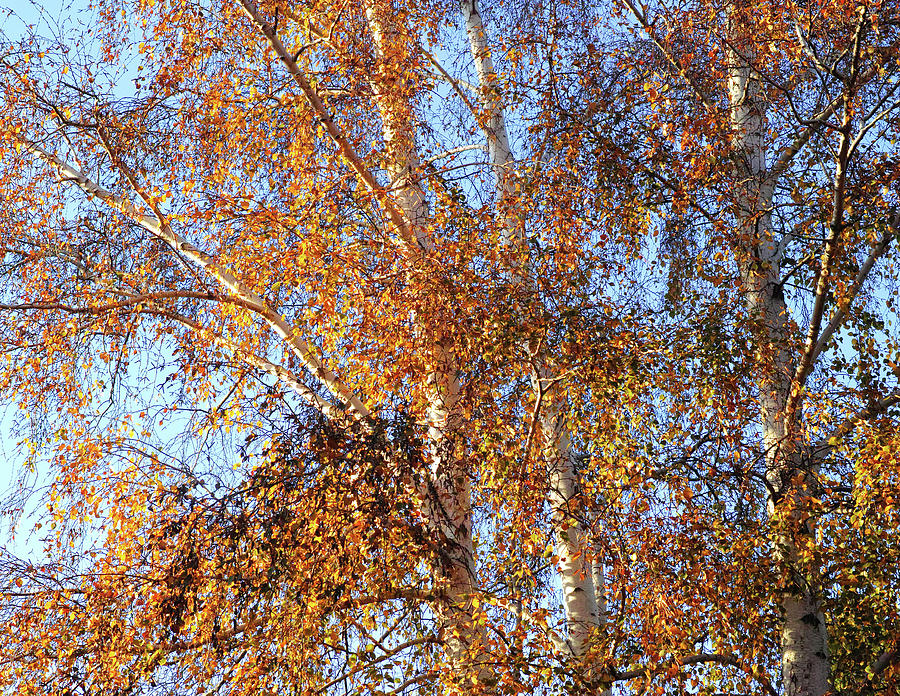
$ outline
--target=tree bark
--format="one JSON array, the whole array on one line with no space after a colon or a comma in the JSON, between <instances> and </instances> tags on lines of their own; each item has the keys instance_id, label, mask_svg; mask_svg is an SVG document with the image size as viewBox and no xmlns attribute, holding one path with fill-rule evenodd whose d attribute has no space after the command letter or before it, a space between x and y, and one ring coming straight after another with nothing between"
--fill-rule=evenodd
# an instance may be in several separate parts
<instances>
[{"instance_id":1,"label":"tree bark","mask_svg":"<svg viewBox=\"0 0 900 696\"><path fill-rule=\"evenodd\" d=\"M440 331L441 318L429 317L427 323L421 316L418 329L422 335L433 336L430 348L429 371L425 378L429 476L421 493L423 513L430 526L443 541L433 571L442 598L434 604L447 655L464 680L471 676L484 685L497 681L493 670L484 658L487 634L475 623L473 599L477 593L470 476L460 459L459 438L463 420L458 407L460 388L455 350L449 338ZM436 250L428 226L429 212L426 194L421 181L421 159L418 153L413 103L392 78L406 70L410 55L410 38L397 23L389 0L367 0L365 8L379 63L371 81L375 102L380 115L387 156L385 164L390 183L387 189L408 222L419 248L411 251L411 257Z\"/></svg>"}]
</instances>

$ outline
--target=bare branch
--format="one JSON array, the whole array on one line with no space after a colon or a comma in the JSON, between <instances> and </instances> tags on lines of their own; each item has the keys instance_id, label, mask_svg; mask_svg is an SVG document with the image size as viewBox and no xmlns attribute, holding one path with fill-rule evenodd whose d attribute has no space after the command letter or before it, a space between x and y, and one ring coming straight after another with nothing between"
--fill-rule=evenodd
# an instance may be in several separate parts
<instances>
[{"instance_id":1,"label":"bare branch","mask_svg":"<svg viewBox=\"0 0 900 696\"><path fill-rule=\"evenodd\" d=\"M823 64L815 48L807 39L798 21L796 19L793 23L796 34L801 47L804 52L819 72L830 75L846 82L846 76L835 68L843 56L844 52L836 57L832 62L832 66L827 66Z\"/></svg>"},{"instance_id":2,"label":"bare branch","mask_svg":"<svg viewBox=\"0 0 900 696\"><path fill-rule=\"evenodd\" d=\"M542 628L543 632L550 642L556 652L560 655L571 656L571 648L568 641L561 637L557 632L546 625L546 621L542 620L537 616L521 606L521 602L516 602L512 608L507 601L485 595L487 600L494 606L517 614L518 618L534 626L538 626Z\"/></svg>"},{"instance_id":3,"label":"bare branch","mask_svg":"<svg viewBox=\"0 0 900 696\"><path fill-rule=\"evenodd\" d=\"M874 108L867 114L863 125L851 145L850 150L851 154L858 148L866 134L883 119L892 112L900 108L900 100L896 100L888 106L878 111ZM900 80L892 86L888 94L893 94L900 86ZM878 108L886 102L889 95L887 95L879 101Z\"/></svg>"},{"instance_id":4,"label":"bare branch","mask_svg":"<svg viewBox=\"0 0 900 696\"><path fill-rule=\"evenodd\" d=\"M485 149L483 145L474 144L470 145L462 146L447 150L437 155L431 157L423 161L422 165L427 166L432 164L435 162L440 160L462 152L474 150L483 150Z\"/></svg>"},{"instance_id":5,"label":"bare branch","mask_svg":"<svg viewBox=\"0 0 900 696\"><path fill-rule=\"evenodd\" d=\"M453 87L455 91L462 87L467 89L477 95L480 91L478 86L460 78L456 78L449 75L449 74L431 53L423 49L421 49L424 54L432 65L437 71L436 77L448 83Z\"/></svg>"}]
</instances>

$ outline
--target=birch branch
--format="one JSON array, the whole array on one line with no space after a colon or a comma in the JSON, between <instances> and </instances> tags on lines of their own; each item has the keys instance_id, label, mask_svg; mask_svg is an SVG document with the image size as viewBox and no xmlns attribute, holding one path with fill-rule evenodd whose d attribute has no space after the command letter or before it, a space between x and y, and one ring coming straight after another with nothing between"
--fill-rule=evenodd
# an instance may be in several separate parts
<instances>
[{"instance_id":1,"label":"birch branch","mask_svg":"<svg viewBox=\"0 0 900 696\"><path fill-rule=\"evenodd\" d=\"M571 649L569 643L554 630L547 625L547 622L528 610L521 606L521 602L515 602L513 607L509 606L508 600L498 598L485 594L485 598L491 605L515 614L522 620L527 623L541 628L543 633L548 639L556 652L560 655L571 656Z\"/></svg>"},{"instance_id":2,"label":"birch branch","mask_svg":"<svg viewBox=\"0 0 900 696\"><path fill-rule=\"evenodd\" d=\"M300 67L278 37L274 29L261 15L255 3L251 0L238 0L245 13L264 36L295 82L300 88L309 105L338 149L343 159L355 173L363 185L372 195L386 214L401 240L403 249L413 256L417 256L421 251L408 219L400 207L393 201L384 187L380 185L336 123L318 94Z\"/></svg>"},{"instance_id":3,"label":"birch branch","mask_svg":"<svg viewBox=\"0 0 900 696\"><path fill-rule=\"evenodd\" d=\"M477 95L480 91L478 87L458 78L452 77L434 56L423 49L423 53L432 65L438 72L437 77L448 83L473 115L478 120L480 127L479 111L462 89L463 86Z\"/></svg>"},{"instance_id":4,"label":"birch branch","mask_svg":"<svg viewBox=\"0 0 900 696\"><path fill-rule=\"evenodd\" d=\"M894 111L900 108L900 100L896 100L888 106L878 111L873 108L864 120L865 125L861 128L853 142L851 143L850 152L853 153L861 145L865 135L889 114ZM893 93L900 86L900 82L894 84L890 91ZM880 105L884 103L886 99L880 101Z\"/></svg>"},{"instance_id":5,"label":"birch branch","mask_svg":"<svg viewBox=\"0 0 900 696\"><path fill-rule=\"evenodd\" d=\"M676 665L685 666L708 663L715 663L739 668L745 670L742 662L736 657L732 655L709 654L704 653L676 659ZM612 675L615 682L642 678L652 673L655 669L648 667L644 667L624 672L616 672ZM770 696L778 696L777 692L768 680L760 674L752 674Z\"/></svg>"},{"instance_id":6,"label":"birch branch","mask_svg":"<svg viewBox=\"0 0 900 696\"><path fill-rule=\"evenodd\" d=\"M793 141L783 148L773 166L769 169L768 176L771 181L775 181L787 168L795 157L803 148L817 131L831 118L844 100L845 96L843 92L834 98L831 102L808 121L805 128L795 137ZM855 85L857 89L861 87L878 74L883 64L879 63L857 77Z\"/></svg>"},{"instance_id":7,"label":"birch branch","mask_svg":"<svg viewBox=\"0 0 900 696\"><path fill-rule=\"evenodd\" d=\"M233 297L220 297L210 292L180 291L162 291L142 294L114 293L126 296L123 300L101 304L80 306L58 301L36 302L11 304L1 303L0 309L11 311L59 311L71 314L87 314L98 315L123 309L130 308L163 300L196 299L237 305L252 310L253 306Z\"/></svg>"},{"instance_id":8,"label":"birch branch","mask_svg":"<svg viewBox=\"0 0 900 696\"><path fill-rule=\"evenodd\" d=\"M284 384L311 406L332 422L340 421L345 416L344 412L318 394L292 372L282 366L272 362L205 328L197 321L171 311L160 308L144 309L144 313L160 316L179 323L191 329L192 331L231 353L244 363L273 377L278 381Z\"/></svg>"},{"instance_id":9,"label":"birch branch","mask_svg":"<svg viewBox=\"0 0 900 696\"><path fill-rule=\"evenodd\" d=\"M452 87L456 88L461 86L474 93L477 94L478 90L477 86L463 79L450 76L448 72L443 68L432 54L422 49L423 54L428 58L437 71L437 73L432 75L436 78L449 83Z\"/></svg>"},{"instance_id":10,"label":"birch branch","mask_svg":"<svg viewBox=\"0 0 900 696\"><path fill-rule=\"evenodd\" d=\"M90 179L80 170L70 165L38 145L22 139L23 146L34 155L58 171L62 180L73 183L86 193L118 211L164 242L198 268L214 278L250 311L262 318L284 342L305 367L322 385L360 418L368 417L372 412L362 403L359 397L332 372L315 353L311 346L296 335L285 319L239 279L218 264L215 259L193 245L174 231L159 210L155 207L153 216L146 214L130 201L106 190ZM136 183L131 176L130 181L134 189ZM124 173L127 177L130 173L125 169Z\"/></svg>"},{"instance_id":11,"label":"birch branch","mask_svg":"<svg viewBox=\"0 0 900 696\"><path fill-rule=\"evenodd\" d=\"M872 249L868 257L861 267L854 280L847 295L835 311L828 323L822 331L812 351L812 361L814 362L830 341L835 331L841 327L850 306L862 289L870 273L878 259L884 254L894 237L893 229L887 231L880 241ZM897 224L892 222L891 227L896 228Z\"/></svg>"},{"instance_id":12,"label":"birch branch","mask_svg":"<svg viewBox=\"0 0 900 696\"><path fill-rule=\"evenodd\" d=\"M895 391L878 400L874 401L865 408L847 417L825 438L815 446L814 450L826 449L836 444L842 438L851 432L856 426L881 414L891 407L900 403L900 391Z\"/></svg>"},{"instance_id":13,"label":"birch branch","mask_svg":"<svg viewBox=\"0 0 900 696\"><path fill-rule=\"evenodd\" d=\"M461 5L467 35L478 81L478 96L481 107L486 117L477 118L478 122L488 139L489 158L494 169L501 198L513 192L509 179L509 166L515 162L507 131L504 110L500 101L498 82L482 20L476 4L477 0L462 0ZM454 88L468 106L469 102L458 86ZM433 63L449 78L437 62Z\"/></svg>"},{"instance_id":14,"label":"birch branch","mask_svg":"<svg viewBox=\"0 0 900 696\"><path fill-rule=\"evenodd\" d=\"M778 179L791 163L793 159L804 147L818 130L834 113L842 100L842 95L839 95L826 107L815 116L799 134L795 137L793 141L784 147L768 173L769 179L773 181Z\"/></svg>"},{"instance_id":15,"label":"birch branch","mask_svg":"<svg viewBox=\"0 0 900 696\"><path fill-rule=\"evenodd\" d=\"M820 74L828 74L845 82L846 76L837 69L838 62L844 57L845 51L834 58L830 67L823 64L815 48L809 41L803 32L798 20L793 21L794 30L803 51L813 64Z\"/></svg>"},{"instance_id":16,"label":"birch branch","mask_svg":"<svg viewBox=\"0 0 900 696\"><path fill-rule=\"evenodd\" d=\"M785 425L789 428L800 402L803 389L814 364L816 348L827 301L831 269L844 225L843 220L846 180L849 163L849 152L851 123L848 103L847 102L841 132L834 187L832 218L829 225L830 230L821 259L821 263L816 283L815 298L802 354L794 375L789 395L784 410Z\"/></svg>"},{"instance_id":17,"label":"birch branch","mask_svg":"<svg viewBox=\"0 0 900 696\"><path fill-rule=\"evenodd\" d=\"M329 689L342 681L362 672L366 671L379 664L386 661L401 652L415 646L438 643L439 639L435 636L429 635L424 637L409 640L390 649L386 649L384 653L376 658L365 661L359 666L334 678L322 686L319 690L320 693L325 693Z\"/></svg>"},{"instance_id":18,"label":"birch branch","mask_svg":"<svg viewBox=\"0 0 900 696\"><path fill-rule=\"evenodd\" d=\"M707 110L711 113L715 112L715 106L698 84L678 62L671 53L656 36L652 25L647 17L645 12L638 9L632 0L621 0L633 17L645 31L652 42L675 71L689 86Z\"/></svg>"},{"instance_id":19,"label":"birch branch","mask_svg":"<svg viewBox=\"0 0 900 696\"><path fill-rule=\"evenodd\" d=\"M433 164L438 161L452 156L452 155L467 151L478 150L484 151L485 150L484 146L477 144L471 144L450 149L426 159L422 162L422 166L426 167Z\"/></svg>"},{"instance_id":20,"label":"birch branch","mask_svg":"<svg viewBox=\"0 0 900 696\"><path fill-rule=\"evenodd\" d=\"M900 638L895 638L894 643L894 647L888 649L884 652L879 657L870 667L867 671L870 681L872 681L889 667L900 659Z\"/></svg>"},{"instance_id":21,"label":"birch branch","mask_svg":"<svg viewBox=\"0 0 900 696\"><path fill-rule=\"evenodd\" d=\"M535 409L526 445L525 458L537 431L541 430L550 447L543 448L549 469L549 484L546 494L551 510L560 564L558 570L563 590L563 599L568 631L568 640L558 639L555 633L547 633L557 652L579 660L588 653L590 633L600 625L591 569L585 567L585 532L582 522L573 516L570 506L576 495L577 473L574 468L570 438L563 407L551 397L550 414L542 414L541 410L550 389L555 389L565 376L557 374L549 364L540 342L533 349L528 345L533 371L532 382L536 397ZM479 87L478 95L488 140L489 159L494 170L498 197L501 203L516 193L510 172L515 161L506 126L504 106L482 19L475 0L462 0L460 4ZM520 257L510 275L515 283L533 293L535 281L517 212L502 204L499 211L504 223L506 245Z\"/></svg>"},{"instance_id":22,"label":"birch branch","mask_svg":"<svg viewBox=\"0 0 900 696\"><path fill-rule=\"evenodd\" d=\"M858 71L865 14L863 9L854 38L852 61L843 96L844 105L834 184L832 217L829 224L830 232L826 241L816 284L815 298L803 351L793 379L790 392L784 410L785 425L789 428L800 405L802 391L814 364L821 326L827 301L831 269L844 227L844 212L847 178L851 155L851 141L852 123L851 104L857 85Z\"/></svg>"}]
</instances>

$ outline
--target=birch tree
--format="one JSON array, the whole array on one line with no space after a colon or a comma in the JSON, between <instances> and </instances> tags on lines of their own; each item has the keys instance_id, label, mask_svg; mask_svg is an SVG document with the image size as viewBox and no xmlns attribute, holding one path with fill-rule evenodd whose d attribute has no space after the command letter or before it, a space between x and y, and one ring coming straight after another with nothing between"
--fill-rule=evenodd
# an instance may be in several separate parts
<instances>
[{"instance_id":1,"label":"birch tree","mask_svg":"<svg viewBox=\"0 0 900 696\"><path fill-rule=\"evenodd\" d=\"M838 501L846 493L854 501L869 494L859 488L859 471L867 468L867 440L889 425L897 393L890 377L875 378L870 360L891 362L894 340L883 320L892 313L888 290L875 279L891 276L891 248L898 229L894 135L897 123L897 10L867 3L782 4L775 8L743 3L644 6L625 0L624 9L647 35L642 69L635 71L658 131L649 137L656 165L645 163L648 176L671 197L670 228L675 244L687 244L694 261L673 248L669 300L682 293L692 275L694 289L734 286L744 309L736 313L729 340L747 341L753 352L745 364L757 411L744 417L758 424L758 447L731 452L746 486L751 476L759 475L757 509L764 507L769 530L768 557L775 571L782 694L824 694L849 688L845 663L837 671L832 654L840 643L843 619L834 608L846 588L821 542L839 544L855 522ZM856 376L845 374L841 355L850 336L858 333L865 344ZM875 677L894 653L890 637L886 646L854 658L866 663L867 678ZM720 251L712 257L698 248L703 237ZM835 506L846 511L835 520Z\"/></svg>"},{"instance_id":2,"label":"birch tree","mask_svg":"<svg viewBox=\"0 0 900 696\"><path fill-rule=\"evenodd\" d=\"M592 631L599 626L601 618L597 596L602 587L595 587L592 563L600 563L588 546L589 538L583 515L579 516L576 510L577 477L569 430L567 407L564 397L564 379L552 365L545 349L538 344L530 343L525 348L532 361L532 383L540 407L536 409L543 446L542 455L548 470L548 497L556 539L556 553L560 560L560 578L569 633L567 648L576 659L585 656ZM495 179L497 203L499 207L505 243L517 258L509 272L513 283L524 286L526 294L534 296L537 290L528 261L529 252L525 244L525 223L514 211L516 195L516 164L507 128L502 97L503 91L498 82L483 21L476 2L462 2L462 13L476 75L482 127L487 137L486 147ZM595 576L602 579L602 570Z\"/></svg>"},{"instance_id":3,"label":"birch tree","mask_svg":"<svg viewBox=\"0 0 900 696\"><path fill-rule=\"evenodd\" d=\"M172 2L99 3L89 35L9 43L2 66L3 391L19 409L20 445L29 467L52 472L32 500L46 508L32 536L45 546L39 562L3 555L3 620L12 637L0 647L0 684L17 693L716 693L817 694L894 688L898 677L895 422L894 236L896 232L896 10L831 2L762 8L743 4L664 6L462 2L448 6L386 0L295 5L237 0L216 4Z\"/></svg>"},{"instance_id":4,"label":"birch tree","mask_svg":"<svg viewBox=\"0 0 900 696\"><path fill-rule=\"evenodd\" d=\"M541 296L526 237L540 230L540 244L561 257L542 266L555 279L582 274L559 289L598 310L579 330L589 336L607 323L596 259L583 246L589 235L590 196L570 186L572 198L525 204L530 191L550 187L514 157L505 125L505 97L478 8L468 3L448 17L436 9L375 2L359 7L258 5L244 0L218 9L172 4L135 6L137 25L114 4L100 8L99 63L78 63L66 55L80 45L10 52L5 65L7 201L6 388L37 423L27 441L36 460L49 451L57 474L50 496L54 569L11 564L16 583L7 619L22 622L21 639L8 646L6 682L32 689L152 690L157 679L176 689L224 688L254 692L294 684L322 690L389 684L395 674L405 688L516 689L566 678L595 679L580 666L599 621L586 512L578 501L564 360L550 357L560 344L559 315ZM102 73L133 53L140 57L133 98L104 91ZM494 510L497 525L495 559L476 558L474 511ZM543 527L545 499L556 551L546 554L541 530L505 554L526 564L518 569L504 558L505 535ZM448 73L437 53L454 50L446 32L454 32L476 83ZM565 605L560 617L542 592L557 566ZM454 95L452 108L442 110L437 87ZM534 394L517 397L515 383L534 384ZM220 467L239 455L234 476ZM379 476L392 481L383 491L373 489ZM261 652L240 649L249 642L268 646ZM187 669L166 671L174 659Z\"/></svg>"}]
</instances>

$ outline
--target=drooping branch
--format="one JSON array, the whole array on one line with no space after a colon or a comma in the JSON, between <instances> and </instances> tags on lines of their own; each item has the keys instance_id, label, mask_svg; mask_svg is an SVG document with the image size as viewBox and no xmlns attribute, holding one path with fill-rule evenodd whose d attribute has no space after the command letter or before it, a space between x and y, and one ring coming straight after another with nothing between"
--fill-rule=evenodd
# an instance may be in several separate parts
<instances>
[{"instance_id":1,"label":"drooping branch","mask_svg":"<svg viewBox=\"0 0 900 696\"><path fill-rule=\"evenodd\" d=\"M239 360L252 367L273 377L286 386L333 423L341 421L345 415L343 411L330 402L323 398L287 368L263 358L216 333L208 330L194 320L163 308L147 308L144 313L159 316L179 323L188 328L198 336L203 338L230 352Z\"/></svg>"},{"instance_id":2,"label":"drooping branch","mask_svg":"<svg viewBox=\"0 0 900 696\"><path fill-rule=\"evenodd\" d=\"M362 662L362 664L346 672L340 674L319 688L319 692L324 693L334 686L362 672L366 671L400 653L412 647L431 644L438 644L440 641L438 637L433 635L427 635L422 637L413 639L399 644L389 649L385 649L383 653L375 657Z\"/></svg>"},{"instance_id":3,"label":"drooping branch","mask_svg":"<svg viewBox=\"0 0 900 696\"><path fill-rule=\"evenodd\" d=\"M683 666L711 663L736 667L745 671L744 663L735 656L716 654L702 653L676 659L676 664ZM622 672L613 672L613 682L627 681L642 678L652 674L657 671L650 667L644 667ZM755 677L770 696L779 696L769 681L761 674L753 673Z\"/></svg>"},{"instance_id":4,"label":"drooping branch","mask_svg":"<svg viewBox=\"0 0 900 696\"><path fill-rule=\"evenodd\" d=\"M661 53L674 70L677 75L683 79L710 114L716 110L712 100L708 97L699 84L681 65L657 37L652 24L643 8L638 8L633 0L621 0L635 20L647 34L654 45Z\"/></svg>"}]
</instances>

